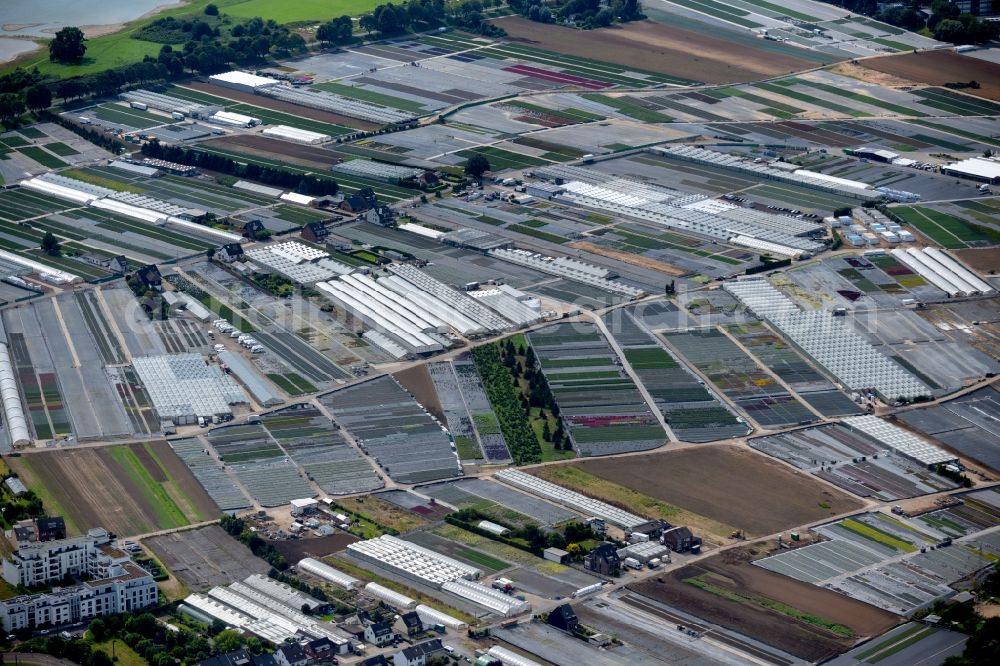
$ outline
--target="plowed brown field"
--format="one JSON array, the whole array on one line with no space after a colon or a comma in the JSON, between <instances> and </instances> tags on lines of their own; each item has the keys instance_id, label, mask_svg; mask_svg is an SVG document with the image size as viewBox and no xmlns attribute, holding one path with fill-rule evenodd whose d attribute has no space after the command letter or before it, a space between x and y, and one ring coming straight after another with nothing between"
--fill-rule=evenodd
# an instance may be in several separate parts
<instances>
[{"instance_id":1,"label":"plowed brown field","mask_svg":"<svg viewBox=\"0 0 1000 666\"><path fill-rule=\"evenodd\" d=\"M638 456L596 460L582 460L572 464L589 473L693 512L733 526L753 535L770 534L862 508L861 502L781 463L745 448L732 446L691 447L690 448Z\"/></svg>"},{"instance_id":2,"label":"plowed brown field","mask_svg":"<svg viewBox=\"0 0 1000 666\"><path fill-rule=\"evenodd\" d=\"M955 82L977 81L982 87L976 90L965 90L965 92L1000 102L1000 64L946 50L933 50L861 60L860 64L867 68L919 83L938 85Z\"/></svg>"},{"instance_id":3,"label":"plowed brown field","mask_svg":"<svg viewBox=\"0 0 1000 666\"><path fill-rule=\"evenodd\" d=\"M144 444L138 443L111 447L68 449L27 454L11 460L11 466L42 499L50 513L64 515L70 533L85 533L90 527L103 527L121 536L132 536L216 518L220 510L165 441Z\"/></svg>"},{"instance_id":4,"label":"plowed brown field","mask_svg":"<svg viewBox=\"0 0 1000 666\"><path fill-rule=\"evenodd\" d=\"M847 650L862 638L880 634L900 621L896 615L823 588L805 583L753 566L749 561L749 554L741 549L736 549L631 586L634 591L812 662L822 661Z\"/></svg>"},{"instance_id":5,"label":"plowed brown field","mask_svg":"<svg viewBox=\"0 0 1000 666\"><path fill-rule=\"evenodd\" d=\"M584 57L707 83L745 82L812 68L816 63L803 59L746 46L706 33L687 30L648 20L613 27L584 31L531 21L520 17L505 17L494 22L506 31L511 41L570 55Z\"/></svg>"}]
</instances>

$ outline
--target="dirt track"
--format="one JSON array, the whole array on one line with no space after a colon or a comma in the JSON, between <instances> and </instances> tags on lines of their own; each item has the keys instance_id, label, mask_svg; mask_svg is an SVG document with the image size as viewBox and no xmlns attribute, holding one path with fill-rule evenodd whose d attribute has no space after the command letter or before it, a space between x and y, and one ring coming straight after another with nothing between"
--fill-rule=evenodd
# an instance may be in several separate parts
<instances>
[{"instance_id":1,"label":"dirt track","mask_svg":"<svg viewBox=\"0 0 1000 666\"><path fill-rule=\"evenodd\" d=\"M861 502L830 489L803 473L793 471L781 464L740 447L715 446L691 448L618 459L582 460L574 464L587 472L696 513L744 530L751 535L770 534L863 507Z\"/></svg>"},{"instance_id":2,"label":"dirt track","mask_svg":"<svg viewBox=\"0 0 1000 666\"><path fill-rule=\"evenodd\" d=\"M981 89L964 91L990 100L1000 101L1000 64L956 53L950 50L934 50L867 59L860 62L864 67L915 82L933 85L943 85L947 83L975 80L981 85Z\"/></svg>"},{"instance_id":3,"label":"dirt track","mask_svg":"<svg viewBox=\"0 0 1000 666\"><path fill-rule=\"evenodd\" d=\"M746 635L810 661L821 661L849 649L860 637L877 635L895 624L899 619L890 613L823 588L798 581L749 564L749 553L736 549L628 587L638 593L668 604L707 620ZM789 607L819 619L849 628L855 636L841 636L825 628L769 608L765 604L781 608ZM723 594L701 589L685 579L694 579L723 590Z\"/></svg>"},{"instance_id":4,"label":"dirt track","mask_svg":"<svg viewBox=\"0 0 1000 666\"><path fill-rule=\"evenodd\" d=\"M706 33L691 31L648 20L612 27L585 31L534 22L518 17L505 17L494 22L506 30L511 41L576 56L585 57L708 83L745 82L811 68L816 64L803 59L744 46Z\"/></svg>"}]
</instances>

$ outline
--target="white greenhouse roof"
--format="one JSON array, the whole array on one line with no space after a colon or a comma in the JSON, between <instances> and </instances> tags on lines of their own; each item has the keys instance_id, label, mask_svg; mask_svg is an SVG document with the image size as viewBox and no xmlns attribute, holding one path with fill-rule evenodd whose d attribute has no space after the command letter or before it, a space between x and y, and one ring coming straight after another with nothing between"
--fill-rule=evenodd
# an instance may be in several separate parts
<instances>
[{"instance_id":1,"label":"white greenhouse roof","mask_svg":"<svg viewBox=\"0 0 1000 666\"><path fill-rule=\"evenodd\" d=\"M210 81L217 83L224 83L240 85L256 88L259 87L275 85L279 83L277 79L270 78L235 70L228 72L212 75L209 77Z\"/></svg>"},{"instance_id":2,"label":"white greenhouse roof","mask_svg":"<svg viewBox=\"0 0 1000 666\"><path fill-rule=\"evenodd\" d=\"M864 433L895 451L925 465L943 464L955 461L958 457L918 437L909 431L887 422L875 415L863 415L845 419L843 423Z\"/></svg>"},{"instance_id":3,"label":"white greenhouse roof","mask_svg":"<svg viewBox=\"0 0 1000 666\"><path fill-rule=\"evenodd\" d=\"M968 159L949 165L943 168L948 172L966 175L981 178L995 179L1000 178L1000 161L976 157Z\"/></svg>"},{"instance_id":4,"label":"white greenhouse roof","mask_svg":"<svg viewBox=\"0 0 1000 666\"><path fill-rule=\"evenodd\" d=\"M188 353L184 354L139 357L133 358L133 366L145 386L156 409L162 418L168 418L230 414L230 405L247 403L247 398L242 389L217 366L207 364L200 354Z\"/></svg>"}]
</instances>

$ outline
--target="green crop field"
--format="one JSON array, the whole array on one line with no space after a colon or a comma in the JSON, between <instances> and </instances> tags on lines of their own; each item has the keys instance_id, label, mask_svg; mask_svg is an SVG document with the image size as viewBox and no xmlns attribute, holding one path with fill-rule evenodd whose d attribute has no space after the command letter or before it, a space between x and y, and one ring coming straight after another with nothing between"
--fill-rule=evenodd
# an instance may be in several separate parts
<instances>
[{"instance_id":1,"label":"green crop field","mask_svg":"<svg viewBox=\"0 0 1000 666\"><path fill-rule=\"evenodd\" d=\"M846 519L837 524L842 528L898 551L907 552L913 552L918 549L912 544L897 538L887 533L854 519Z\"/></svg>"},{"instance_id":2,"label":"green crop field","mask_svg":"<svg viewBox=\"0 0 1000 666\"><path fill-rule=\"evenodd\" d=\"M21 153L42 165L51 169L66 167L68 164L54 155L36 146L27 146L16 149Z\"/></svg>"},{"instance_id":3,"label":"green crop field","mask_svg":"<svg viewBox=\"0 0 1000 666\"><path fill-rule=\"evenodd\" d=\"M520 169L548 164L548 162L532 156L517 153L490 146L464 150L456 154L467 159L476 154L484 156L489 162L491 171L499 171L509 169Z\"/></svg>"},{"instance_id":4,"label":"green crop field","mask_svg":"<svg viewBox=\"0 0 1000 666\"><path fill-rule=\"evenodd\" d=\"M628 96L614 97L607 95L595 93L585 93L580 95L586 99L600 103L615 109L624 115L644 122L657 123L665 123L673 121L671 117L647 108Z\"/></svg>"},{"instance_id":5,"label":"green crop field","mask_svg":"<svg viewBox=\"0 0 1000 666\"><path fill-rule=\"evenodd\" d=\"M553 243L560 244L568 242L567 238L522 225L518 224L510 224L507 229Z\"/></svg>"},{"instance_id":6,"label":"green crop field","mask_svg":"<svg viewBox=\"0 0 1000 666\"><path fill-rule=\"evenodd\" d=\"M649 369L657 369L678 367L678 365L668 353L661 348L656 347L654 348L632 348L623 350L625 357L634 370Z\"/></svg>"},{"instance_id":7,"label":"green crop field","mask_svg":"<svg viewBox=\"0 0 1000 666\"><path fill-rule=\"evenodd\" d=\"M144 129L168 123L169 119L153 115L148 112L123 106L119 104L105 104L84 112L88 115L94 115L99 119L140 129Z\"/></svg>"},{"instance_id":8,"label":"green crop field","mask_svg":"<svg viewBox=\"0 0 1000 666\"><path fill-rule=\"evenodd\" d=\"M48 150L60 156L69 156L78 155L79 151L61 142L53 142L45 145L44 147Z\"/></svg>"},{"instance_id":9,"label":"green crop field","mask_svg":"<svg viewBox=\"0 0 1000 666\"><path fill-rule=\"evenodd\" d=\"M794 85L793 81L781 81L776 84L768 83L757 83L755 87L772 93L824 108L853 117L870 117L872 114L828 101L824 99L818 98L814 95L809 93L790 90L789 86Z\"/></svg>"},{"instance_id":10,"label":"green crop field","mask_svg":"<svg viewBox=\"0 0 1000 666\"><path fill-rule=\"evenodd\" d=\"M133 451L126 446L115 446L108 449L110 455L126 473L140 491L144 495L156 512L157 524L164 528L180 527L186 525L190 522L168 493L165 487L155 480Z\"/></svg>"},{"instance_id":11,"label":"green crop field","mask_svg":"<svg viewBox=\"0 0 1000 666\"><path fill-rule=\"evenodd\" d=\"M951 214L921 206L891 207L892 212L905 222L913 226L924 235L949 249L955 249L1000 243L1000 233L987 227L978 225Z\"/></svg>"}]
</instances>

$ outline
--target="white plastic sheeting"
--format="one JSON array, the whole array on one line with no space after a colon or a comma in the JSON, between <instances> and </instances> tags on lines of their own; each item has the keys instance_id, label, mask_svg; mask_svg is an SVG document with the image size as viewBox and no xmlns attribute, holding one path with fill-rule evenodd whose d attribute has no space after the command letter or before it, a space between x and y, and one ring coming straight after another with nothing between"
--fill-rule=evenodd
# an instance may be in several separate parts
<instances>
[{"instance_id":1,"label":"white plastic sheeting","mask_svg":"<svg viewBox=\"0 0 1000 666\"><path fill-rule=\"evenodd\" d=\"M45 194L84 205L87 205L97 198L94 195L45 181L38 178L33 178L27 180L21 181L20 185L25 188Z\"/></svg>"},{"instance_id":2,"label":"white plastic sheeting","mask_svg":"<svg viewBox=\"0 0 1000 666\"><path fill-rule=\"evenodd\" d=\"M499 472L495 475L496 479L558 504L572 508L588 516L596 516L627 530L629 530L648 521L644 518L609 504L520 471L507 469Z\"/></svg>"},{"instance_id":3,"label":"white plastic sheeting","mask_svg":"<svg viewBox=\"0 0 1000 666\"><path fill-rule=\"evenodd\" d=\"M39 274L46 281L57 283L73 283L81 280L80 276L48 266L44 264L4 250L0 250L0 260L24 266Z\"/></svg>"},{"instance_id":4,"label":"white plastic sheeting","mask_svg":"<svg viewBox=\"0 0 1000 666\"><path fill-rule=\"evenodd\" d=\"M416 601L391 589L374 582L371 582L365 585L365 591L368 595L385 602L394 607L402 609L409 609L416 605Z\"/></svg>"},{"instance_id":5,"label":"white plastic sheeting","mask_svg":"<svg viewBox=\"0 0 1000 666\"><path fill-rule=\"evenodd\" d=\"M217 229L204 225L174 217L170 217L166 220L172 225L184 228L199 233L213 236L230 243L234 242L238 243L243 240L241 235Z\"/></svg>"},{"instance_id":6,"label":"white plastic sheeting","mask_svg":"<svg viewBox=\"0 0 1000 666\"><path fill-rule=\"evenodd\" d=\"M414 609L417 613L424 625L441 624L448 628L463 631L468 628L468 624L465 622L431 607L421 604Z\"/></svg>"},{"instance_id":7,"label":"white plastic sheeting","mask_svg":"<svg viewBox=\"0 0 1000 666\"><path fill-rule=\"evenodd\" d=\"M503 666L541 666L540 663L523 656L501 646L496 645L490 648L487 653L490 657L500 660Z\"/></svg>"},{"instance_id":8,"label":"white plastic sheeting","mask_svg":"<svg viewBox=\"0 0 1000 666\"><path fill-rule=\"evenodd\" d=\"M282 125L276 125L262 130L263 135L305 144L317 144L325 142L331 139L330 135L304 130L298 128Z\"/></svg>"},{"instance_id":9,"label":"white plastic sheeting","mask_svg":"<svg viewBox=\"0 0 1000 666\"><path fill-rule=\"evenodd\" d=\"M529 612L531 608L530 604L507 594L478 583L462 579L443 583L441 589L480 606L496 614L506 617L510 617L524 613Z\"/></svg>"},{"instance_id":10,"label":"white plastic sheeting","mask_svg":"<svg viewBox=\"0 0 1000 666\"><path fill-rule=\"evenodd\" d=\"M6 426L11 445L22 446L30 444L31 440L22 404L19 395L16 380L11 361L8 348L5 343L0 343L0 398L3 402L4 422Z\"/></svg>"},{"instance_id":11,"label":"white plastic sheeting","mask_svg":"<svg viewBox=\"0 0 1000 666\"><path fill-rule=\"evenodd\" d=\"M411 542L388 535L384 535L377 538L353 543L348 545L351 555L432 586L440 586L444 583L464 578L478 578L483 573L479 569Z\"/></svg>"},{"instance_id":12,"label":"white plastic sheeting","mask_svg":"<svg viewBox=\"0 0 1000 666\"><path fill-rule=\"evenodd\" d=\"M347 589L354 589L360 586L361 581L314 558L303 558L297 565L299 570L321 578L338 586Z\"/></svg>"},{"instance_id":13,"label":"white plastic sheeting","mask_svg":"<svg viewBox=\"0 0 1000 666\"><path fill-rule=\"evenodd\" d=\"M920 438L913 434L874 415L863 415L845 419L843 423L849 427L864 433L895 451L926 466L954 462L958 457Z\"/></svg>"}]
</instances>

